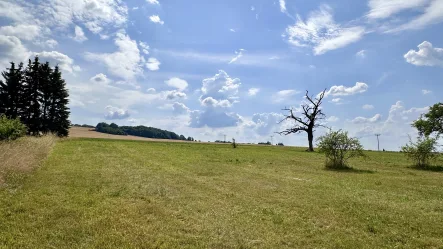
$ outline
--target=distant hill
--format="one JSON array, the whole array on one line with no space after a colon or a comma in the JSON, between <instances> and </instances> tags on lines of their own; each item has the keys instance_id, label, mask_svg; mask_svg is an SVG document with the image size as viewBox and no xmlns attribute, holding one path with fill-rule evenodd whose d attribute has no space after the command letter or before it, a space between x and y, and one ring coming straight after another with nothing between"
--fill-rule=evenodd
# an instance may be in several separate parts
<instances>
[{"instance_id":1,"label":"distant hill","mask_svg":"<svg viewBox=\"0 0 443 249\"><path fill-rule=\"evenodd\" d=\"M164 139L181 140L194 141L194 138L190 137L187 138L183 135L179 135L173 132L156 128L143 126L134 126L136 127L128 126L119 126L114 123L108 124L103 122L98 124L95 128L96 131L99 132L116 135L123 135L123 136L127 135L143 137L147 138Z\"/></svg>"}]
</instances>

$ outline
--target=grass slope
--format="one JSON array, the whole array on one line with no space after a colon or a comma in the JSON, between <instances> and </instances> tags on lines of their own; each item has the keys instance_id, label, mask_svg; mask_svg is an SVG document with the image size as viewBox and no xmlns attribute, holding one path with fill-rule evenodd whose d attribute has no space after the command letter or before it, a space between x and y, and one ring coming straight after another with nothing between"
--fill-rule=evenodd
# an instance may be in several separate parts
<instances>
[{"instance_id":1,"label":"grass slope","mask_svg":"<svg viewBox=\"0 0 443 249\"><path fill-rule=\"evenodd\" d=\"M390 247L413 248L434 248L443 245L443 173L410 169L402 154L371 152L367 161L353 161L352 165L359 170L345 172L327 171L322 168L324 158L316 153L306 153L301 149L284 147L242 146L234 150L229 145L145 142L84 139L72 139L59 142L42 167L17 188L0 189L0 248L302 248L371 248Z\"/></svg>"}]
</instances>

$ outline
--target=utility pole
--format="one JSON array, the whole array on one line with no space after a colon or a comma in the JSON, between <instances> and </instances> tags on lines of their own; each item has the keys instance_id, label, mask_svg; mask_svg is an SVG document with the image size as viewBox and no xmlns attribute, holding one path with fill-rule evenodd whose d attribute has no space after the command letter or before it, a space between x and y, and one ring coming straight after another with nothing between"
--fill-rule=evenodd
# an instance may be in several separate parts
<instances>
[{"instance_id":1,"label":"utility pole","mask_svg":"<svg viewBox=\"0 0 443 249\"><path fill-rule=\"evenodd\" d=\"M224 143L226 143L226 135L224 135Z\"/></svg>"},{"instance_id":2,"label":"utility pole","mask_svg":"<svg viewBox=\"0 0 443 249\"><path fill-rule=\"evenodd\" d=\"M274 135L270 136L271 138L271 145L273 145L273 139Z\"/></svg>"},{"instance_id":3,"label":"utility pole","mask_svg":"<svg viewBox=\"0 0 443 249\"><path fill-rule=\"evenodd\" d=\"M378 147L378 151L380 151L379 142L379 136L380 138L381 134L375 134L376 138L377 136Z\"/></svg>"}]
</instances>

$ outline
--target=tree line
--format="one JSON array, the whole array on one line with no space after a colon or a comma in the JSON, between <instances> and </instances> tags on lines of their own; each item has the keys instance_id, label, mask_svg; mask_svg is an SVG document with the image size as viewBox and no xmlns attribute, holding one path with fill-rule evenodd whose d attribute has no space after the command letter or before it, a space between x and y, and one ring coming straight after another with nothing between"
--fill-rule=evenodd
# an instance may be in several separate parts
<instances>
[{"instance_id":1,"label":"tree line","mask_svg":"<svg viewBox=\"0 0 443 249\"><path fill-rule=\"evenodd\" d=\"M143 137L147 138L164 139L180 140L189 141L196 141L191 137L186 138L184 135L179 135L173 132L156 128L143 126L134 126L136 127L128 126L119 126L114 123L108 124L103 122L98 124L95 128L96 131L99 132L116 135L129 135Z\"/></svg>"},{"instance_id":2,"label":"tree line","mask_svg":"<svg viewBox=\"0 0 443 249\"><path fill-rule=\"evenodd\" d=\"M13 62L10 63L10 67L1 73L4 79L0 81L0 115L4 115L8 118L13 119L18 119L27 126L27 135L36 135L52 133L62 137L67 136L70 123L69 121L68 94L65 81L58 66L52 68L48 62L40 63L39 58L35 57L33 61L29 60L26 67L21 63L17 64Z\"/></svg>"}]
</instances>

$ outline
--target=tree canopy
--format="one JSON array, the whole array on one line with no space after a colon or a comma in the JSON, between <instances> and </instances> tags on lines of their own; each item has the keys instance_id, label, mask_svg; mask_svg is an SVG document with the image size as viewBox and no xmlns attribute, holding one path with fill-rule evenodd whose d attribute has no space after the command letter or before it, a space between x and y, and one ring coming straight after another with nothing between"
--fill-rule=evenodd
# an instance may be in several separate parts
<instances>
[{"instance_id":1,"label":"tree canopy","mask_svg":"<svg viewBox=\"0 0 443 249\"><path fill-rule=\"evenodd\" d=\"M434 133L438 135L443 134L443 103L437 103L432 106L427 113L421 116L418 120L414 121L413 126L414 127L419 131L420 135L423 135L428 136Z\"/></svg>"}]
</instances>

